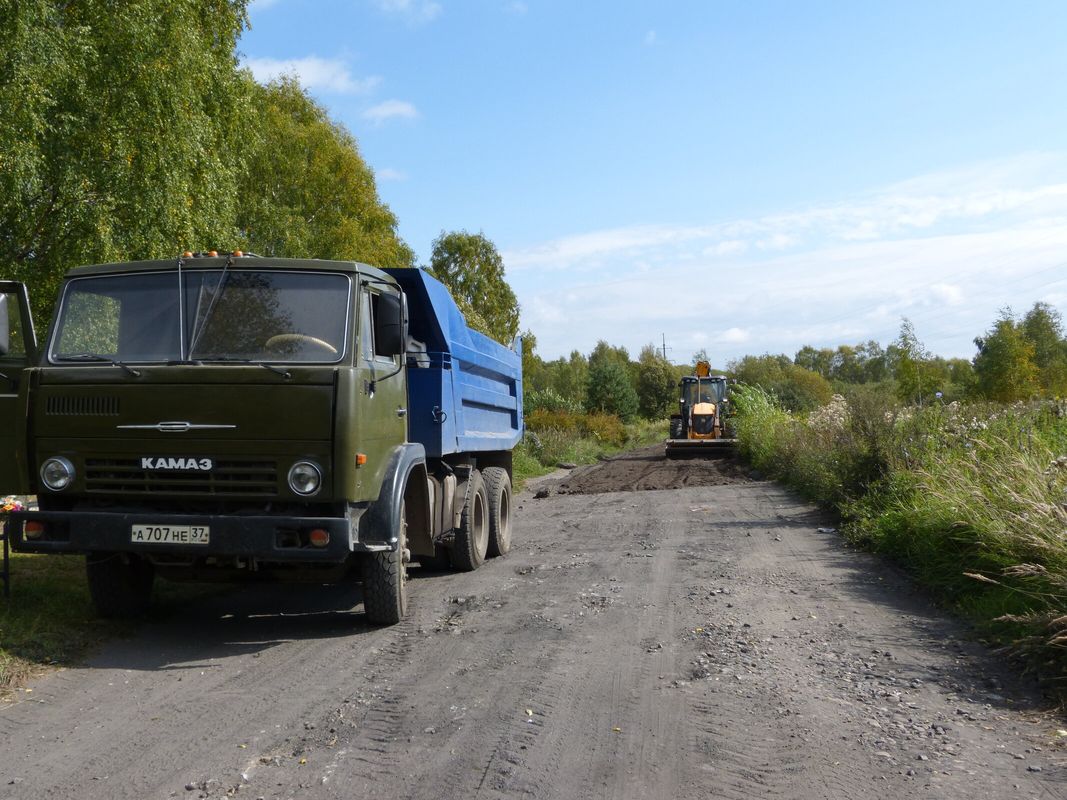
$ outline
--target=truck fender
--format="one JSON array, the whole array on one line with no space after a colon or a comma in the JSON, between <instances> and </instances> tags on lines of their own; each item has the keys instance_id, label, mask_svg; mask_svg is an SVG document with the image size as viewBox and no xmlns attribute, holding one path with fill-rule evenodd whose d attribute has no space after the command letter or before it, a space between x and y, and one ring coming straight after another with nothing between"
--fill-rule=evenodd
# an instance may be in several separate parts
<instances>
[{"instance_id":1,"label":"truck fender","mask_svg":"<svg viewBox=\"0 0 1067 800\"><path fill-rule=\"evenodd\" d=\"M396 550L398 524L402 503L408 520L407 547L417 555L433 555L434 549L431 533L429 497L424 446L417 443L405 443L394 450L389 459L379 497L359 519L359 541L363 543L385 545L391 550Z\"/></svg>"}]
</instances>

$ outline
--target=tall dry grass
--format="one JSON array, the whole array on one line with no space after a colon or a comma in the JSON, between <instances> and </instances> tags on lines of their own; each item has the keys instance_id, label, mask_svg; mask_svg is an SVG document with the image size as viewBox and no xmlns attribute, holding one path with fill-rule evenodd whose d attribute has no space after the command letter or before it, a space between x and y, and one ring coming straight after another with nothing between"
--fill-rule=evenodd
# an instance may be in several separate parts
<instances>
[{"instance_id":1,"label":"tall dry grass","mask_svg":"<svg viewBox=\"0 0 1067 800\"><path fill-rule=\"evenodd\" d=\"M980 624L988 635L1006 642L1044 668L1045 677L1067 688L1067 469L1067 403L1053 402L898 407L879 394L860 391L848 398L837 396L826 406L804 416L787 415L764 391L747 387L735 393L741 451L757 468L794 486L811 499L840 513L846 537L898 559L923 583Z\"/></svg>"}]
</instances>

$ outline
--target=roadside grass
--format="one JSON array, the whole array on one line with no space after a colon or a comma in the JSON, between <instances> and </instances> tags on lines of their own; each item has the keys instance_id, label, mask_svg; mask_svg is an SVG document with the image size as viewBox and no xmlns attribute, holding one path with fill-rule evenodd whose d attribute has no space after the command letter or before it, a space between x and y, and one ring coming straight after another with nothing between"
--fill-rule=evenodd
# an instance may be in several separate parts
<instances>
[{"instance_id":1,"label":"roadside grass","mask_svg":"<svg viewBox=\"0 0 1067 800\"><path fill-rule=\"evenodd\" d=\"M766 392L745 386L734 393L741 455L759 470L790 485L810 499L841 514L843 533L849 540L894 558L944 601L975 623L985 639L1023 657L1061 698L1067 698L1067 403L1050 401L1011 405L983 404L899 408L879 394L860 391L847 398L836 396L828 405L800 417L784 412Z\"/></svg>"},{"instance_id":2,"label":"roadside grass","mask_svg":"<svg viewBox=\"0 0 1067 800\"><path fill-rule=\"evenodd\" d=\"M96 617L90 599L86 577L84 557L71 555L11 554L11 591L9 599L0 598L0 698L25 683L30 677L52 667L77 663L95 645L105 640L132 633L136 626L134 621L103 620ZM165 610L186 601L225 590L219 584L184 584L157 579L153 592L154 607Z\"/></svg>"},{"instance_id":3,"label":"roadside grass","mask_svg":"<svg viewBox=\"0 0 1067 800\"><path fill-rule=\"evenodd\" d=\"M0 692L23 683L28 676L45 666L70 663L99 638L110 633L110 624L93 619L84 572L84 559L76 556L51 556L12 554L11 559L11 595L4 601L0 601Z\"/></svg>"}]
</instances>

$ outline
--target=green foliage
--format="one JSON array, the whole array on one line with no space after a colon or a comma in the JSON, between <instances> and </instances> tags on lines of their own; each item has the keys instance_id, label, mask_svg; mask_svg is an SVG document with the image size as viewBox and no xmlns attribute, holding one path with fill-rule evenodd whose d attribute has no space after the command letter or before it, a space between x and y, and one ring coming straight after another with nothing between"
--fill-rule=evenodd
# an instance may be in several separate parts
<instances>
[{"instance_id":1,"label":"green foliage","mask_svg":"<svg viewBox=\"0 0 1067 800\"><path fill-rule=\"evenodd\" d=\"M1037 302L1023 319L1020 326L1022 335L1034 348L1033 361L1038 371L1038 378L1044 397L1067 397L1067 340L1064 335L1062 318L1059 312L1046 303Z\"/></svg>"},{"instance_id":2,"label":"green foliage","mask_svg":"<svg viewBox=\"0 0 1067 800\"><path fill-rule=\"evenodd\" d=\"M288 78L262 88L237 66L236 42L246 25L246 0L132 0L118 4L96 0L68 4L57 0L0 0L0 108L0 276L28 282L39 329L48 321L62 274L78 264L176 256L184 249L241 248L264 254L356 258L380 265L412 266L413 254L396 235L396 219L377 197L373 176L360 157L354 139Z\"/></svg>"},{"instance_id":3,"label":"green foliage","mask_svg":"<svg viewBox=\"0 0 1067 800\"><path fill-rule=\"evenodd\" d=\"M101 0L74 3L5 1L0 24L5 45L0 56L0 104L6 111L0 119L0 274L32 283L37 322L46 316L62 273L78 263L176 254L185 241L218 241L231 236L240 161L231 144L242 140L250 125L243 114L218 114L215 110L247 107L247 93L236 69L235 44L245 24L245 2L161 0L131 0L119 9Z\"/></svg>"},{"instance_id":4,"label":"green foliage","mask_svg":"<svg viewBox=\"0 0 1067 800\"><path fill-rule=\"evenodd\" d=\"M524 396L524 411L528 415L536 411L583 413L583 404L571 398L564 397L551 388L547 388L528 392Z\"/></svg>"},{"instance_id":5,"label":"green foliage","mask_svg":"<svg viewBox=\"0 0 1067 800\"><path fill-rule=\"evenodd\" d=\"M641 351L637 365L636 393L637 391L639 412L645 419L656 420L669 418L677 406L678 392L678 380L675 368L666 360L659 355L653 345L647 345Z\"/></svg>"},{"instance_id":6,"label":"green foliage","mask_svg":"<svg viewBox=\"0 0 1067 800\"><path fill-rule=\"evenodd\" d=\"M433 274L447 286L466 317L470 325L502 343L510 344L519 332L519 306L515 295L506 280L503 261L494 244L481 233L476 234L460 231L441 234L433 243L430 268Z\"/></svg>"},{"instance_id":7,"label":"green foliage","mask_svg":"<svg viewBox=\"0 0 1067 800\"><path fill-rule=\"evenodd\" d=\"M932 400L941 382L941 376L929 353L917 336L912 322L904 317L898 338L894 343L895 356L894 361L894 372L897 383L897 396L903 403L920 403Z\"/></svg>"},{"instance_id":8,"label":"green foliage","mask_svg":"<svg viewBox=\"0 0 1067 800\"><path fill-rule=\"evenodd\" d=\"M1035 345L1026 338L1020 325L1016 323L1009 310L1004 310L990 331L983 337L976 338L975 343L979 351L974 362L976 379L975 390L978 396L1002 402L1009 402L1036 397L1040 391L1038 366L1034 363Z\"/></svg>"},{"instance_id":9,"label":"green foliage","mask_svg":"<svg viewBox=\"0 0 1067 800\"><path fill-rule=\"evenodd\" d=\"M396 216L378 198L374 175L360 155L357 142L343 126L330 120L324 108L309 97L293 77L284 77L265 86L251 84L255 122L253 135L247 140L247 166L240 183L241 202L236 220L244 249L266 256L299 257L364 261L382 267L413 267L415 253L398 237Z\"/></svg>"},{"instance_id":10,"label":"green foliage","mask_svg":"<svg viewBox=\"0 0 1067 800\"><path fill-rule=\"evenodd\" d=\"M574 436L593 439L603 444L618 447L626 443L627 437L626 428L619 418L610 414L585 414L568 411L558 411L538 410L531 413L527 419L527 428L532 431L542 433L554 431Z\"/></svg>"},{"instance_id":11,"label":"green foliage","mask_svg":"<svg viewBox=\"0 0 1067 800\"><path fill-rule=\"evenodd\" d=\"M786 408L794 410L810 410L829 401L832 394L832 388L827 380L817 373L796 365L785 355L746 356L739 361L730 364L730 371L740 382L761 388L777 397Z\"/></svg>"},{"instance_id":12,"label":"green foliage","mask_svg":"<svg viewBox=\"0 0 1067 800\"><path fill-rule=\"evenodd\" d=\"M871 340L857 345L841 345L835 350L828 348L817 349L810 346L805 346L798 350L794 358L794 364L819 374L828 380L842 383L855 384L882 381L888 376L888 367L886 353L877 341Z\"/></svg>"},{"instance_id":13,"label":"green foliage","mask_svg":"<svg viewBox=\"0 0 1067 800\"><path fill-rule=\"evenodd\" d=\"M527 393L547 388L546 375L546 370L543 360L536 354L537 338L531 330L526 330L521 333L522 345L521 353L522 357L522 370L524 386Z\"/></svg>"},{"instance_id":14,"label":"green foliage","mask_svg":"<svg viewBox=\"0 0 1067 800\"><path fill-rule=\"evenodd\" d=\"M588 412L613 414L627 421L631 421L638 413L638 397L629 377L627 368L614 358L601 358L589 367L585 397L585 407Z\"/></svg>"}]
</instances>

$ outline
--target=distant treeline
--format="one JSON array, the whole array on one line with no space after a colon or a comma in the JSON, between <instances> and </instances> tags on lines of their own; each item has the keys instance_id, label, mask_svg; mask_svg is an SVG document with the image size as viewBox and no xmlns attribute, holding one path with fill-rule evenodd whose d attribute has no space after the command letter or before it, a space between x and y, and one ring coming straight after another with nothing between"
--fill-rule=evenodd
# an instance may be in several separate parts
<instances>
[{"instance_id":1,"label":"distant treeline","mask_svg":"<svg viewBox=\"0 0 1067 800\"><path fill-rule=\"evenodd\" d=\"M747 356L728 364L725 372L742 383L761 387L772 393L785 408L806 412L827 403L834 393L848 394L860 387L879 392L904 404L974 400L1012 401L1067 396L1067 344L1059 311L1039 301L1021 319L1005 309L987 332L975 339L976 353L974 359L946 359L928 352L908 319L903 320L898 338L884 347L875 341L829 348L803 347L791 358L786 354ZM545 362L536 353L536 336L525 333L523 358L527 413L539 410L614 414L627 421L639 415L648 419L665 419L677 404L678 379L692 373L696 360L707 359L706 350L695 353L691 365L673 366L649 343L634 362L625 349L601 341L587 357L576 350L567 357Z\"/></svg>"},{"instance_id":2,"label":"distant treeline","mask_svg":"<svg viewBox=\"0 0 1067 800\"><path fill-rule=\"evenodd\" d=\"M877 386L903 403L925 404L935 400L991 400L1004 402L1067 396L1067 345L1060 313L1050 305L1038 301L1021 319L1005 308L989 330L975 339L976 353L973 359L946 359L929 353L918 337L912 323L905 318L897 339L884 348L875 341L833 349L805 346L791 359L787 356L748 356L730 365L732 373L740 381L773 391L785 406L794 410L809 410L828 401L833 392L847 393L850 387L860 385Z\"/></svg>"}]
</instances>

